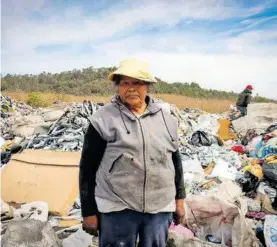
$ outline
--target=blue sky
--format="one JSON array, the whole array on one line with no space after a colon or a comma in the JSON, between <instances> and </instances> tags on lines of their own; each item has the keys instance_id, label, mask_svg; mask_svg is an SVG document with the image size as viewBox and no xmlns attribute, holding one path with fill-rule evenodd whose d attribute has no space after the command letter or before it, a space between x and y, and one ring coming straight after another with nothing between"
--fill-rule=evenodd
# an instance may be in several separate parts
<instances>
[{"instance_id":1,"label":"blue sky","mask_svg":"<svg viewBox=\"0 0 277 247\"><path fill-rule=\"evenodd\" d=\"M169 82L198 82L202 87L239 92L248 84L253 84L256 93L277 99L277 0L254 1L190 0L154 0L150 1L112 0L95 1L91 0L2 0L1 36L2 58L2 73L15 73L19 74L47 72L56 72L91 66L97 67L108 66L116 66L120 60L128 58L138 58L149 63L154 75Z\"/></svg>"}]
</instances>

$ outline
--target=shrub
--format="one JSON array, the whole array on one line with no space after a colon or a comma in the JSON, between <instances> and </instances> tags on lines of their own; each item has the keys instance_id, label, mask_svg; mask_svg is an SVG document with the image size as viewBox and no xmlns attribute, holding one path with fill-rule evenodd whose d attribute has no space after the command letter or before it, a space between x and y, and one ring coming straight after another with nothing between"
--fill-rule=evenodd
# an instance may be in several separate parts
<instances>
[{"instance_id":1,"label":"shrub","mask_svg":"<svg viewBox=\"0 0 277 247\"><path fill-rule=\"evenodd\" d=\"M43 99L42 94L38 92L33 92L28 95L27 104L31 105L29 106L38 107L45 107L49 105L49 101L48 103L47 101Z\"/></svg>"}]
</instances>

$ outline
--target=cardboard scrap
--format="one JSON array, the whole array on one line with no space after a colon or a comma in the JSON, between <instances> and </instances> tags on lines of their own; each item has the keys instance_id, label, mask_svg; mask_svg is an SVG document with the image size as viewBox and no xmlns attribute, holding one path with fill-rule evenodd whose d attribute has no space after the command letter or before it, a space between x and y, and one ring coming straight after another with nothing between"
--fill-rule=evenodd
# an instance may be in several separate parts
<instances>
[{"instance_id":1,"label":"cardboard scrap","mask_svg":"<svg viewBox=\"0 0 277 247\"><path fill-rule=\"evenodd\" d=\"M226 119L219 119L218 122L219 124L218 135L220 139L225 141L226 140L232 140L236 139L236 137L234 133L230 130L230 124L231 124L230 120Z\"/></svg>"},{"instance_id":2,"label":"cardboard scrap","mask_svg":"<svg viewBox=\"0 0 277 247\"><path fill-rule=\"evenodd\" d=\"M1 191L3 200L7 202L27 203L35 201L44 201L48 203L50 212L56 215L64 216L68 214L79 193L79 182L78 178L79 170L80 152L67 152L47 150L25 150L21 153L13 155L11 160L1 173L2 185Z\"/></svg>"}]
</instances>

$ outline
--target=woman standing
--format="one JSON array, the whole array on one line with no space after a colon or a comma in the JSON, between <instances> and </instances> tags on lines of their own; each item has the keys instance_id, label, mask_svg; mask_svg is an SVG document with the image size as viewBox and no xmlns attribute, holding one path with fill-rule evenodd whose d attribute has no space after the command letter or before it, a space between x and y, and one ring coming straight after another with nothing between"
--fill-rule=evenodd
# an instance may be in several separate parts
<instances>
[{"instance_id":1,"label":"woman standing","mask_svg":"<svg viewBox=\"0 0 277 247\"><path fill-rule=\"evenodd\" d=\"M82 208L83 222L83 229L94 236L99 228L99 246L126 246L135 247L138 236L140 246L147 247L157 246L162 247L166 246L168 229L173 217L176 224L181 223L184 215L184 209L183 202L185 195L182 166L178 146L177 123L169 113L163 111L148 94L149 86L157 81L150 75L147 64L136 60L126 60L121 62L119 68L109 75L109 79L114 82L117 93L111 103L107 104L90 117L91 123L86 134L80 164L80 195Z\"/></svg>"}]
</instances>

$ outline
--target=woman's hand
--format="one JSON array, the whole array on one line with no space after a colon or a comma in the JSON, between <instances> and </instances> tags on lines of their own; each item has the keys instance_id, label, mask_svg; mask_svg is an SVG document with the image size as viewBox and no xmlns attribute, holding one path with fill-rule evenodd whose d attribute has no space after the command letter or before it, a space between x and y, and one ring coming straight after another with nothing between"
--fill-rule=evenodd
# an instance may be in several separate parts
<instances>
[{"instance_id":1,"label":"woman's hand","mask_svg":"<svg viewBox=\"0 0 277 247\"><path fill-rule=\"evenodd\" d=\"M98 231L97 233L98 225L98 220L97 216L86 216L88 217L84 217L83 223L82 226L83 230L88 233L96 237L98 236Z\"/></svg>"},{"instance_id":2,"label":"woman's hand","mask_svg":"<svg viewBox=\"0 0 277 247\"><path fill-rule=\"evenodd\" d=\"M184 203L184 199L179 199L177 200L176 201L176 210L174 214L173 215L173 220L176 226L177 225L182 224L184 220L185 214Z\"/></svg>"}]
</instances>

